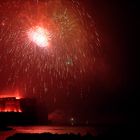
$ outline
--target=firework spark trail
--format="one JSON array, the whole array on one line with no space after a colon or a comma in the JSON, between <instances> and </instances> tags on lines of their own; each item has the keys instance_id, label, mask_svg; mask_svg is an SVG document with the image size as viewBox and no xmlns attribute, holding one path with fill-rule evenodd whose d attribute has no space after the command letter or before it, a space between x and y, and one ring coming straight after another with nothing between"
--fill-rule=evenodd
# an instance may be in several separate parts
<instances>
[{"instance_id":1,"label":"firework spark trail","mask_svg":"<svg viewBox=\"0 0 140 140\"><path fill-rule=\"evenodd\" d=\"M96 29L94 21L92 18L79 3L74 0L69 1L61 0L52 0L54 1L43 2L37 1L37 5L26 2L22 5L17 2L9 3L5 3L6 10L12 11L12 13L8 12L9 14L7 18L1 18L0 39L0 44L4 44L0 48L1 52L0 59L5 58L5 66L0 67L0 72L11 71L7 76L7 86L12 85L12 87L18 86L24 89L25 95L30 91L27 90L32 89L29 94L36 94L36 90L39 86L45 90L41 93L47 92L49 88L61 88L65 85L68 85L69 82L73 83L77 81L84 81L87 74L88 74L94 71L94 64L97 56L100 51L100 42L98 33ZM28 33L31 28L34 28L38 26L45 29L49 32L50 36L49 47L40 48L28 38ZM38 80L38 84L34 83Z\"/></svg>"}]
</instances>

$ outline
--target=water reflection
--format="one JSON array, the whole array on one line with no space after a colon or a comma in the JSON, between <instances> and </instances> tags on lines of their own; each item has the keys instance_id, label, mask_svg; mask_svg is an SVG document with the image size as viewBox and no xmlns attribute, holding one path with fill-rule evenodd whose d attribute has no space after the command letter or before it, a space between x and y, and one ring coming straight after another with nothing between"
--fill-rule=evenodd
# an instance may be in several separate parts
<instances>
[{"instance_id":1,"label":"water reflection","mask_svg":"<svg viewBox=\"0 0 140 140\"><path fill-rule=\"evenodd\" d=\"M14 135L16 133L46 133L44 132L48 133L57 134L55 133L60 134L64 134L68 133L67 134L71 133L76 134L81 133L79 134L84 135L88 133L89 133L95 136L96 134L95 130L94 128L86 127L64 127L60 126L62 127L54 126L13 126L12 128L14 129L10 131L0 132L0 140L4 140L8 137Z\"/></svg>"}]
</instances>

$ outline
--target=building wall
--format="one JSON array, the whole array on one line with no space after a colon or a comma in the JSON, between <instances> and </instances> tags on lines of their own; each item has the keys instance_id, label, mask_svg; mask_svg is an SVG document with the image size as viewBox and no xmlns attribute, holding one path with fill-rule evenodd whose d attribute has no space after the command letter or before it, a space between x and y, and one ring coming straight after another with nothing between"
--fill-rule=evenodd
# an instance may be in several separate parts
<instances>
[{"instance_id":1,"label":"building wall","mask_svg":"<svg viewBox=\"0 0 140 140\"><path fill-rule=\"evenodd\" d=\"M0 112L21 112L20 104L20 100L19 100L14 97L11 97L7 98L0 98Z\"/></svg>"}]
</instances>

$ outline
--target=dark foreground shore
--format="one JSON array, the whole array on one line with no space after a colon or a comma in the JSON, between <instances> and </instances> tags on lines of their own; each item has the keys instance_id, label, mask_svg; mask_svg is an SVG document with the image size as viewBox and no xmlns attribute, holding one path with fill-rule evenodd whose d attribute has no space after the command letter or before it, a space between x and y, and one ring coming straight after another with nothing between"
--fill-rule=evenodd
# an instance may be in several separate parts
<instances>
[{"instance_id":1,"label":"dark foreground shore","mask_svg":"<svg viewBox=\"0 0 140 140\"><path fill-rule=\"evenodd\" d=\"M20 131L23 129L16 129L19 131L14 131L16 132L11 135L11 134L3 139L2 140L38 140L88 140L100 139L109 138L114 139L114 136L116 139L116 137L120 139L120 138L124 137L123 138L133 137L133 140L136 135L136 130L134 126L132 125L120 125L122 126L108 127L94 127L96 128L95 135L91 133L89 132L91 131L85 131L89 133L85 134L87 133L81 133L76 130L78 129L74 129L75 127L72 129L73 128L61 127L63 128L55 127L48 127L50 126L43 128L45 127L41 128L40 126L40 130L42 129L42 130L46 129L49 131L50 129L50 132L45 132L37 131L37 132L35 131L39 129L38 127L26 127L22 130L26 129L29 130L31 129L31 131ZM57 129L60 130L62 129L64 133L60 133L59 131L56 131ZM66 132L68 128L71 130L73 130L73 132L71 131ZM74 133L75 132L77 133Z\"/></svg>"},{"instance_id":2,"label":"dark foreground shore","mask_svg":"<svg viewBox=\"0 0 140 140\"><path fill-rule=\"evenodd\" d=\"M0 131L7 131L12 130L12 128L4 126L0 126Z\"/></svg>"},{"instance_id":3,"label":"dark foreground shore","mask_svg":"<svg viewBox=\"0 0 140 140\"><path fill-rule=\"evenodd\" d=\"M89 134L84 135L86 136L82 136L79 134L75 135L77 134L53 134L49 133L37 134L23 134L19 133L14 135L12 136L11 136L5 140L90 140L94 139L94 136L93 136Z\"/></svg>"}]
</instances>

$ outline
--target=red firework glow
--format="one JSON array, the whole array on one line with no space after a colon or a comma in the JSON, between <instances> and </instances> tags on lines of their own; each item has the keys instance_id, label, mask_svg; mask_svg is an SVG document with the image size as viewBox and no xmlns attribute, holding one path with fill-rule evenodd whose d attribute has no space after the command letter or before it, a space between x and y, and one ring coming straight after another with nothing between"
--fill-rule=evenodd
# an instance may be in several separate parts
<instances>
[{"instance_id":1,"label":"red firework glow","mask_svg":"<svg viewBox=\"0 0 140 140\"><path fill-rule=\"evenodd\" d=\"M0 94L0 98L8 98L13 97L17 99L21 99L22 98L21 95L20 91L18 89L14 91L8 91L10 90L6 91L2 91Z\"/></svg>"},{"instance_id":2,"label":"red firework glow","mask_svg":"<svg viewBox=\"0 0 140 140\"><path fill-rule=\"evenodd\" d=\"M28 36L30 40L36 44L37 46L42 47L47 47L49 44L49 35L48 31L41 27L37 26L37 27L30 29L29 33L28 31Z\"/></svg>"},{"instance_id":3,"label":"red firework glow","mask_svg":"<svg viewBox=\"0 0 140 140\"><path fill-rule=\"evenodd\" d=\"M84 10L80 4L71 0L54 0L52 1L45 1L47 2L39 1L38 4L34 4L34 2L25 2L21 4L17 2L13 3L8 3L8 12L7 9L7 5L4 6L9 16L5 16L4 20L1 21L2 25L0 32L1 38L0 40L2 53L0 53L0 59L2 59L2 62L0 66L0 74L6 74L4 79L4 75L1 75L3 81L5 82L1 86L5 85L11 87L20 87L23 92L22 96L23 95L27 97L36 97L40 99L45 99L48 92L49 95L47 99L52 98L56 99L58 103L63 97L58 96L57 93L62 90L62 91L66 97L72 92L71 89L76 88L78 92L80 99L84 100L83 96L86 90L90 89L88 81L90 82L87 77L91 77L95 75L97 70L96 65L100 52L100 42L98 33L95 28L94 21L90 15ZM18 98L20 96L13 95L13 93L5 92L7 93L0 93L0 96L3 95L7 97L14 97ZM50 93L53 89L56 95ZM0 10L2 14L4 10L2 7ZM51 103L54 103L53 100L51 100Z\"/></svg>"}]
</instances>

